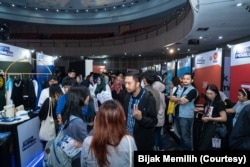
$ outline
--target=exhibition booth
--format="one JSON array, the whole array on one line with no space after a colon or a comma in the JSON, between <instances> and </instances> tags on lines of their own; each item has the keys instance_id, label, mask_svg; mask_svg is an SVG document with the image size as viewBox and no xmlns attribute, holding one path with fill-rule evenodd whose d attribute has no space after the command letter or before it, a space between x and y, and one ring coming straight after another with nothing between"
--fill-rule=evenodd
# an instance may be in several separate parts
<instances>
[{"instance_id":1,"label":"exhibition booth","mask_svg":"<svg viewBox=\"0 0 250 167\"><path fill-rule=\"evenodd\" d=\"M39 139L38 134L40 127L40 121L38 116L37 103L37 98L39 95L42 88L42 83L47 80L50 75L54 72L54 61L52 56L34 53L31 50L0 43L0 96L1 101L0 108L0 135L1 151L0 166L10 167L8 166L23 167L32 166L39 161L39 157L43 158L43 146Z\"/></svg>"}]
</instances>

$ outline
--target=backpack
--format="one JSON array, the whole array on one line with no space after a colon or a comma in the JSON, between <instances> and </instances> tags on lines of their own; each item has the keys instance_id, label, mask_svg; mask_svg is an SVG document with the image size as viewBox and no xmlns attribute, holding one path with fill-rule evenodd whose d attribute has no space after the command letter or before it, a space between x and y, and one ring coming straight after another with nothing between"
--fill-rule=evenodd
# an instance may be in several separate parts
<instances>
[{"instance_id":1,"label":"backpack","mask_svg":"<svg viewBox=\"0 0 250 167\"><path fill-rule=\"evenodd\" d=\"M63 127L59 132L57 136L53 139L47 142L47 143L45 147L43 163L43 167L71 167L71 158L61 149L57 146L57 143L61 141L64 136Z\"/></svg>"},{"instance_id":2,"label":"backpack","mask_svg":"<svg viewBox=\"0 0 250 167\"><path fill-rule=\"evenodd\" d=\"M85 121L89 123L93 121L96 114L94 106L94 101L91 97L88 104L89 105L84 106L82 112L84 122Z\"/></svg>"},{"instance_id":3,"label":"backpack","mask_svg":"<svg viewBox=\"0 0 250 167\"><path fill-rule=\"evenodd\" d=\"M67 155L57 144L63 139L65 135L63 131L64 127L64 126L65 125L61 126L59 131L56 137L51 140L49 140L46 144L44 152L43 167L71 167L71 164L72 158ZM80 119L78 118L73 118L70 122L76 119Z\"/></svg>"}]
</instances>

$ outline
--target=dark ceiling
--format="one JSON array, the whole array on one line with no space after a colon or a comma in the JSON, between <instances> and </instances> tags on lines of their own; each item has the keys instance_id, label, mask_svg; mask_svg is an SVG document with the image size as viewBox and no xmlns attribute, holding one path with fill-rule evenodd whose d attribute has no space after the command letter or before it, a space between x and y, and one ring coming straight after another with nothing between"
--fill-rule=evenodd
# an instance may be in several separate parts
<instances>
[{"instance_id":1,"label":"dark ceiling","mask_svg":"<svg viewBox=\"0 0 250 167\"><path fill-rule=\"evenodd\" d=\"M20 0L2 0L0 6L0 22L8 24L9 30L9 39L2 42L26 48L39 50L49 55L58 55L66 57L76 57L85 56L93 58L105 57L141 56L166 56L170 57L183 56L221 47L227 43L232 44L240 40L248 40L250 35L250 12L249 8L250 4L250 0L192 0L188 1L184 0L163 0L159 1L147 0L109 0L95 1L85 0L73 1L67 0L57 1L43 0L39 1L35 0L28 0L24 1ZM174 52L173 55L169 52L172 48Z\"/></svg>"}]
</instances>

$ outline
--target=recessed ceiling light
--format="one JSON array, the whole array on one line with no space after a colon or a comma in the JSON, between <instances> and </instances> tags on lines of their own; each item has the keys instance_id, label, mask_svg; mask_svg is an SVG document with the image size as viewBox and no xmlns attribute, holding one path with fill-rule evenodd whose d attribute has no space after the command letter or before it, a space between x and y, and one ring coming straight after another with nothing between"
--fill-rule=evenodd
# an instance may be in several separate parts
<instances>
[{"instance_id":1,"label":"recessed ceiling light","mask_svg":"<svg viewBox=\"0 0 250 167\"><path fill-rule=\"evenodd\" d=\"M169 52L170 54L174 53L174 49L170 49Z\"/></svg>"},{"instance_id":2,"label":"recessed ceiling light","mask_svg":"<svg viewBox=\"0 0 250 167\"><path fill-rule=\"evenodd\" d=\"M56 11L57 12L59 12L58 8Z\"/></svg>"},{"instance_id":3,"label":"recessed ceiling light","mask_svg":"<svg viewBox=\"0 0 250 167\"><path fill-rule=\"evenodd\" d=\"M15 4L12 4L12 7L15 7Z\"/></svg>"},{"instance_id":4,"label":"recessed ceiling light","mask_svg":"<svg viewBox=\"0 0 250 167\"><path fill-rule=\"evenodd\" d=\"M46 11L49 11L49 9L46 9Z\"/></svg>"},{"instance_id":5,"label":"recessed ceiling light","mask_svg":"<svg viewBox=\"0 0 250 167\"><path fill-rule=\"evenodd\" d=\"M203 39L203 36L200 36L199 39Z\"/></svg>"},{"instance_id":6,"label":"recessed ceiling light","mask_svg":"<svg viewBox=\"0 0 250 167\"><path fill-rule=\"evenodd\" d=\"M223 39L223 36L219 36L218 39Z\"/></svg>"},{"instance_id":7,"label":"recessed ceiling light","mask_svg":"<svg viewBox=\"0 0 250 167\"><path fill-rule=\"evenodd\" d=\"M242 3L239 3L236 5L237 7L242 6Z\"/></svg>"}]
</instances>

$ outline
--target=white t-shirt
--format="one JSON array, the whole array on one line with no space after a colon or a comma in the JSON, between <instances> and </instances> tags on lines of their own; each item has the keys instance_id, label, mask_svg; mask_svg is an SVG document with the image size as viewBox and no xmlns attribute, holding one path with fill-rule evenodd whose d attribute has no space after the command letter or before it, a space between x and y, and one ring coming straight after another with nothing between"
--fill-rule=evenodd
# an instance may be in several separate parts
<instances>
[{"instance_id":1,"label":"white t-shirt","mask_svg":"<svg viewBox=\"0 0 250 167\"><path fill-rule=\"evenodd\" d=\"M41 91L41 92L38 103L38 107L41 107L44 102L49 96L49 87L44 89Z\"/></svg>"}]
</instances>

